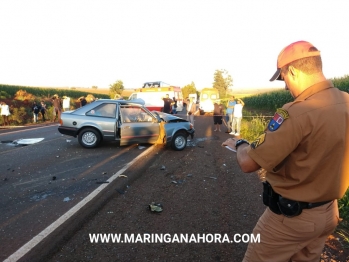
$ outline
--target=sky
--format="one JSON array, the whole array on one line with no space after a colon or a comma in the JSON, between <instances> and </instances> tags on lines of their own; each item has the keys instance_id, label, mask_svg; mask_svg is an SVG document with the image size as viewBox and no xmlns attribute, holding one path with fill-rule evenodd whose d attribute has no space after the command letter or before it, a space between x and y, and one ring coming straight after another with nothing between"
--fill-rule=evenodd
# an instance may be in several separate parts
<instances>
[{"instance_id":1,"label":"sky","mask_svg":"<svg viewBox=\"0 0 349 262\"><path fill-rule=\"evenodd\" d=\"M90 87L107 88L118 80L122 81L126 89L139 88L146 81L162 81L172 85L183 87L193 82L198 90L212 86L215 70L227 70L233 80L233 90L278 87L285 86L281 81L269 82L276 69L277 56L283 48L293 42L301 40L309 41L321 51L323 62L323 70L327 78L341 77L349 74L349 39L348 35L349 15L349 0L294 0L290 1L274 0L49 0L0 0L0 84L4 84L46 87Z\"/></svg>"}]
</instances>

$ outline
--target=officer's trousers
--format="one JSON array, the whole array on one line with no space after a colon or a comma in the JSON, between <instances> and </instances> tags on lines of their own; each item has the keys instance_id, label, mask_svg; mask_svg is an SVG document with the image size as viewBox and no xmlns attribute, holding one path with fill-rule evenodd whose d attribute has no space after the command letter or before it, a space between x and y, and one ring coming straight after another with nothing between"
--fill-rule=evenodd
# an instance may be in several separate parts
<instances>
[{"instance_id":1,"label":"officer's trousers","mask_svg":"<svg viewBox=\"0 0 349 262\"><path fill-rule=\"evenodd\" d=\"M292 218L285 217L284 215L277 215L267 208L257 223L253 231L255 237L260 233L260 243L249 243L243 262L265 262L275 261L280 262L299 261L314 261L318 262L327 238L335 229L339 221L339 217L337 200L312 209L304 209L300 215Z\"/></svg>"}]
</instances>

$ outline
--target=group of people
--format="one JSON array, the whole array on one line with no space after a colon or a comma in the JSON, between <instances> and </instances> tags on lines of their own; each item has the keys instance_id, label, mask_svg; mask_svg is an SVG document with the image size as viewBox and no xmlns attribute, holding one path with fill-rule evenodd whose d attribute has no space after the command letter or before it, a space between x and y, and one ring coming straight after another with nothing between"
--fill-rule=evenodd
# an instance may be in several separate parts
<instances>
[{"instance_id":1,"label":"group of people","mask_svg":"<svg viewBox=\"0 0 349 262\"><path fill-rule=\"evenodd\" d=\"M51 97L52 107L53 105L52 116L53 118L52 122L54 122L60 119L61 117L61 112L70 110L70 98L66 96L63 96L63 99L60 99L60 98L57 94ZM37 124L39 117L39 113L40 113L42 117L42 121L46 121L46 117L47 110L45 102L43 101L39 104L35 101L34 101L31 109L33 114L33 122Z\"/></svg>"},{"instance_id":2,"label":"group of people","mask_svg":"<svg viewBox=\"0 0 349 262\"><path fill-rule=\"evenodd\" d=\"M47 111L45 102L43 101L39 104L35 101L34 101L31 110L32 108L33 118L33 122L36 123L38 122L39 114L40 112L42 116L42 121L46 121L45 115Z\"/></svg>"},{"instance_id":3,"label":"group of people","mask_svg":"<svg viewBox=\"0 0 349 262\"><path fill-rule=\"evenodd\" d=\"M238 136L240 135L242 115L242 111L244 104L244 102L240 98L235 100L235 96L231 96L229 101L227 102L226 111L226 118L227 132L231 135ZM217 131L221 132L221 130L220 126L221 126L223 122L224 110L223 105L218 102L220 101L216 101L214 104L213 120L214 124L214 131Z\"/></svg>"},{"instance_id":4,"label":"group of people","mask_svg":"<svg viewBox=\"0 0 349 262\"><path fill-rule=\"evenodd\" d=\"M173 114L177 114L177 101L175 97L174 96L172 100L169 96L169 94L165 94L167 95L163 98L162 98L164 102L163 111L164 113Z\"/></svg>"}]
</instances>

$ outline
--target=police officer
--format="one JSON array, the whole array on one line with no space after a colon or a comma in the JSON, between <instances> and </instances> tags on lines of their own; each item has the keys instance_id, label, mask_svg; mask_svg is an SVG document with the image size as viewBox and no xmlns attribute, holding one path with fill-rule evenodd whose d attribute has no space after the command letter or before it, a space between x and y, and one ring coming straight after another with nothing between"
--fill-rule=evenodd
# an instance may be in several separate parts
<instances>
[{"instance_id":1,"label":"police officer","mask_svg":"<svg viewBox=\"0 0 349 262\"><path fill-rule=\"evenodd\" d=\"M349 94L341 91L334 87L331 81L327 81L322 71L322 62L319 50L310 43L305 41L299 41L289 45L280 52L277 61L277 71L269 81L281 80L286 83L285 89L290 91L295 100L285 105L277 111L263 134L250 144L246 140L229 139L222 144L237 150L237 161L244 173L265 169L267 182L264 182L263 203L268 206L253 230L254 235L260 234L261 243L250 243L245 254L244 261L319 261L326 239L334 230L338 223L338 207L336 199L342 198L349 185L349 161L344 159L349 159Z\"/></svg>"}]
</instances>

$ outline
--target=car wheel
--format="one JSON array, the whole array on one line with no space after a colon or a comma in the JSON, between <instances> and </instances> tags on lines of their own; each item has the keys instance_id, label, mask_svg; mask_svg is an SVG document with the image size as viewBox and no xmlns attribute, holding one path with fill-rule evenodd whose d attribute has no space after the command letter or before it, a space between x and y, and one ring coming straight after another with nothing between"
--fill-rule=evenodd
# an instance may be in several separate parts
<instances>
[{"instance_id":1,"label":"car wheel","mask_svg":"<svg viewBox=\"0 0 349 262\"><path fill-rule=\"evenodd\" d=\"M79 132L78 140L81 146L87 148L94 148L98 146L101 140L101 137L99 133L96 129L90 128L85 128Z\"/></svg>"},{"instance_id":2,"label":"car wheel","mask_svg":"<svg viewBox=\"0 0 349 262\"><path fill-rule=\"evenodd\" d=\"M182 132L178 132L173 136L171 144L172 149L177 150L175 151L180 151L184 149L186 147L187 143L187 136L186 134Z\"/></svg>"}]
</instances>

